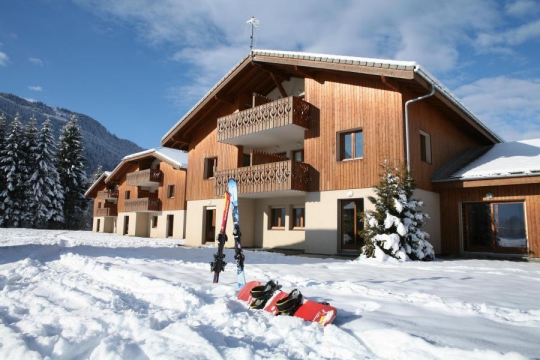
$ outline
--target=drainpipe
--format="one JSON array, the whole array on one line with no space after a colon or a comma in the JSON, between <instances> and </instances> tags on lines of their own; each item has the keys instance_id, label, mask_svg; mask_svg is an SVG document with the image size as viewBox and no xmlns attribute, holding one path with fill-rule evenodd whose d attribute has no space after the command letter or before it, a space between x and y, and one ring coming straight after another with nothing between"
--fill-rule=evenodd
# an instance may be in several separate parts
<instances>
[{"instance_id":1,"label":"drainpipe","mask_svg":"<svg viewBox=\"0 0 540 360\"><path fill-rule=\"evenodd\" d=\"M405 116L406 144L407 170L410 174L410 148L409 131L409 127L408 108L409 104L425 99L434 95L435 91L435 87L433 83L424 78L424 79L430 83L431 87L431 92L428 94L414 99L408 100L405 104ZM418 72L418 68L415 68L414 72Z\"/></svg>"}]
</instances>

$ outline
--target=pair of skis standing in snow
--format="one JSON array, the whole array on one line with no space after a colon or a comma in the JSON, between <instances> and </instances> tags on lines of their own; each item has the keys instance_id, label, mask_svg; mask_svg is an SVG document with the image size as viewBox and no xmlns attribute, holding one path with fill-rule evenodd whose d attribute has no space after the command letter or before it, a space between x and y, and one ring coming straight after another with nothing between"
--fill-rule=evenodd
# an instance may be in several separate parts
<instances>
[{"instance_id":1,"label":"pair of skis standing in snow","mask_svg":"<svg viewBox=\"0 0 540 360\"><path fill-rule=\"evenodd\" d=\"M225 193L225 204L220 231L217 238L218 242L218 250L214 257L214 261L210 263L211 269L214 273L213 282L218 284L220 272L224 271L226 263L224 260L225 256L223 252L225 242L227 241L226 228L230 204L233 205L232 213L234 225L233 232L235 243L235 258L237 265L238 286L239 290L238 299L249 303L251 309L263 309L275 315L293 315L308 321L317 322L325 326L331 323L337 315L336 309L327 303L321 303L305 299L296 288L289 294L280 290L278 285L272 281L265 284L258 281L252 281L246 284L244 272L244 256L241 244L241 237L238 206L238 191L236 179L231 178L228 182L228 189Z\"/></svg>"}]
</instances>

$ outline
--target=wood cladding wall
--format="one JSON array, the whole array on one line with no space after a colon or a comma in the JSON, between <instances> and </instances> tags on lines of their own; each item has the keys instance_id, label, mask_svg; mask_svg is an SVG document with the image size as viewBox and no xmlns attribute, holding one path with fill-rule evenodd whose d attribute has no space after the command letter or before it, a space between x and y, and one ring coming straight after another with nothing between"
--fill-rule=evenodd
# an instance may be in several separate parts
<instances>
[{"instance_id":1,"label":"wood cladding wall","mask_svg":"<svg viewBox=\"0 0 540 360\"><path fill-rule=\"evenodd\" d=\"M138 163L131 163L126 166L125 172L121 175L118 188L119 192L118 199L118 212L125 212L125 195L126 191L130 191L130 199L134 199L137 198L137 187L135 186L127 185L126 181L126 177L127 173L133 172L138 170Z\"/></svg>"},{"instance_id":2,"label":"wood cladding wall","mask_svg":"<svg viewBox=\"0 0 540 360\"><path fill-rule=\"evenodd\" d=\"M323 78L319 76L317 80L305 79L305 99L315 107L317 114L313 117L304 142L305 162L313 167L315 180L310 191L323 191L343 189L372 187L379 182L381 170L380 165L386 159L395 162L404 161L404 131L402 117L402 99L400 93L387 87L380 79L338 74L328 74ZM337 133L342 131L358 129L363 130L364 148L363 158L347 161L337 161Z\"/></svg>"},{"instance_id":3,"label":"wood cladding wall","mask_svg":"<svg viewBox=\"0 0 540 360\"><path fill-rule=\"evenodd\" d=\"M162 172L162 183L158 191L158 197L161 201L162 207L162 211L175 210L186 210L186 169L176 169L167 163L161 161L160 165L160 169ZM169 185L175 185L174 198L168 198L168 189Z\"/></svg>"},{"instance_id":4,"label":"wood cladding wall","mask_svg":"<svg viewBox=\"0 0 540 360\"><path fill-rule=\"evenodd\" d=\"M484 194L491 192L494 196L489 202L523 201L525 205L525 211L528 243L529 245L529 256L537 258L540 257L540 215L540 184L499 186L456 189L446 189L440 190L441 213L444 217L444 221L441 222L441 231L442 253L449 254L460 254L461 228L460 208L462 203L467 202L478 202L487 201Z\"/></svg>"},{"instance_id":5,"label":"wood cladding wall","mask_svg":"<svg viewBox=\"0 0 540 360\"><path fill-rule=\"evenodd\" d=\"M217 143L217 118L233 113L239 108L225 103L219 110L211 113L206 116L207 120L198 128L190 143L188 157L189 170L187 173L186 201L214 198L215 187L215 183L214 179L204 179L205 162L205 158L216 157L218 158L217 170L222 170L233 169L238 167L242 158L241 154L242 148L223 143Z\"/></svg>"},{"instance_id":6,"label":"wood cladding wall","mask_svg":"<svg viewBox=\"0 0 540 360\"><path fill-rule=\"evenodd\" d=\"M409 115L410 148L411 166L411 173L416 182L418 188L430 191L434 191L431 184L431 179L434 173L467 148L471 147L486 146L486 139L480 136L465 132L456 126L453 120L439 111L432 105L431 100L427 99L410 104L408 109ZM431 141L431 154L432 162L430 164L421 160L420 155L420 130L430 135ZM410 99L419 97L419 95L404 91L404 95L403 104Z\"/></svg>"}]
</instances>

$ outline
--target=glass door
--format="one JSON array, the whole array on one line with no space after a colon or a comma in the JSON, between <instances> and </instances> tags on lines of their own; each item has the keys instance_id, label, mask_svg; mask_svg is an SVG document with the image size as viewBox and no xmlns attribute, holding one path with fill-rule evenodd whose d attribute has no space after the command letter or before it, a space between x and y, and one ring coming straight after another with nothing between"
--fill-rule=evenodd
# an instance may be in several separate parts
<instances>
[{"instance_id":1,"label":"glass door","mask_svg":"<svg viewBox=\"0 0 540 360\"><path fill-rule=\"evenodd\" d=\"M524 208L523 203L468 203L463 205L462 211L463 219L463 228L464 250L478 252L519 253L527 253L527 243Z\"/></svg>"},{"instance_id":2,"label":"glass door","mask_svg":"<svg viewBox=\"0 0 540 360\"><path fill-rule=\"evenodd\" d=\"M363 199L352 199L348 200L340 200L340 234L341 250L357 250L364 245L364 241L360 233L363 229L363 219L361 215L364 210L364 204Z\"/></svg>"}]
</instances>

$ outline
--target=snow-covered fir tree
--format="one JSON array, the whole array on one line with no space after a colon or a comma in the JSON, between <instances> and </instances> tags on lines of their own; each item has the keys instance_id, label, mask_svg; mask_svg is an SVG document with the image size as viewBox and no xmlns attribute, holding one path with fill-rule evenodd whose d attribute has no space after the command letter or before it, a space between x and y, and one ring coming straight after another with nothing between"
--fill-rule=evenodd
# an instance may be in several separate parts
<instances>
[{"instance_id":1,"label":"snow-covered fir tree","mask_svg":"<svg viewBox=\"0 0 540 360\"><path fill-rule=\"evenodd\" d=\"M52 132L50 119L47 119L43 124L37 140L37 146L32 152L35 156L35 170L29 181L32 191L29 198L29 204L32 209L33 216L32 221L35 227L40 228L55 228L64 223L64 214L63 212L64 200L63 190L60 181L55 162L55 144Z\"/></svg>"},{"instance_id":2,"label":"snow-covered fir tree","mask_svg":"<svg viewBox=\"0 0 540 360\"><path fill-rule=\"evenodd\" d=\"M382 258L388 256L403 260L434 260L434 249L429 242L429 234L421 230L429 216L418 209L423 206L422 202L412 198L416 186L414 180L405 168L394 167L386 160L382 165L383 172L380 183L375 188L376 197L368 197L375 206L375 210L365 212L365 226L363 233L365 244L362 248L362 254L368 257Z\"/></svg>"},{"instance_id":3,"label":"snow-covered fir tree","mask_svg":"<svg viewBox=\"0 0 540 360\"><path fill-rule=\"evenodd\" d=\"M2 149L5 149L5 142L7 127L6 117L5 117L4 113L0 113L0 160L2 155L1 153ZM3 202L2 194L5 189L6 185L5 176L4 172L0 169L0 208L1 210L1 205ZM2 224L2 220L0 215L0 227ZM2 166L1 161L0 163L0 167Z\"/></svg>"},{"instance_id":4,"label":"snow-covered fir tree","mask_svg":"<svg viewBox=\"0 0 540 360\"><path fill-rule=\"evenodd\" d=\"M57 164L57 168L60 178L60 183L64 192L64 213L65 227L68 229L81 229L85 228L84 216L87 205L87 200L84 195L87 187L87 177L85 171L85 159L83 155L82 135L75 115L73 115L68 123L62 128L58 143Z\"/></svg>"},{"instance_id":5,"label":"snow-covered fir tree","mask_svg":"<svg viewBox=\"0 0 540 360\"><path fill-rule=\"evenodd\" d=\"M19 113L17 113L11 125L11 129L5 140L5 146L0 149L0 170L3 174L5 179L5 185L1 192L0 215L0 223L6 227L21 227L24 219L24 215L26 208L26 199L24 175L24 155L21 146L23 139Z\"/></svg>"},{"instance_id":6,"label":"snow-covered fir tree","mask_svg":"<svg viewBox=\"0 0 540 360\"><path fill-rule=\"evenodd\" d=\"M33 227L36 214L37 204L31 203L33 195L33 185L30 180L34 173L37 167L36 155L38 136L37 121L33 113L27 125L23 127L21 148L23 156L23 160L20 164L24 182L26 197L26 202L25 211L23 215L23 223L24 227Z\"/></svg>"}]
</instances>

